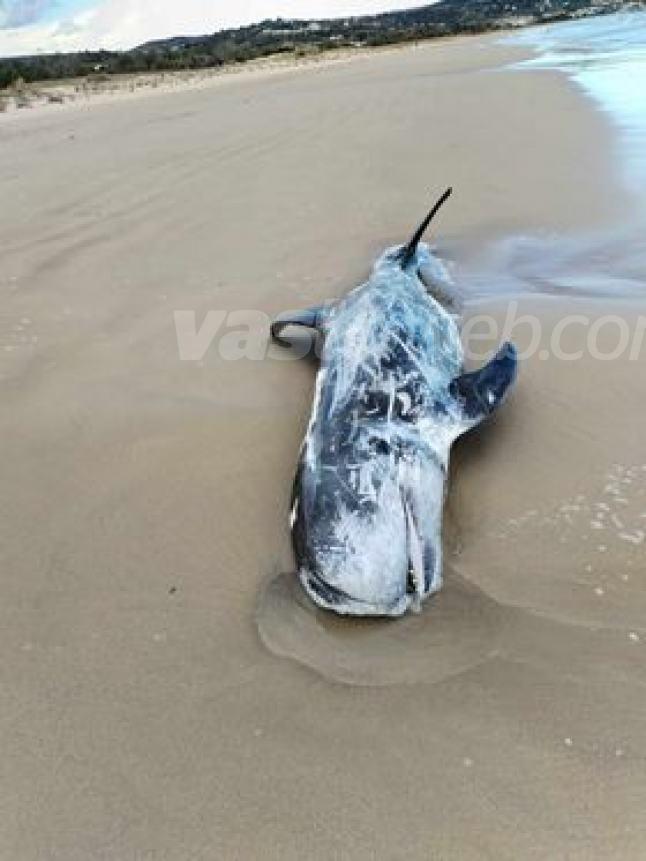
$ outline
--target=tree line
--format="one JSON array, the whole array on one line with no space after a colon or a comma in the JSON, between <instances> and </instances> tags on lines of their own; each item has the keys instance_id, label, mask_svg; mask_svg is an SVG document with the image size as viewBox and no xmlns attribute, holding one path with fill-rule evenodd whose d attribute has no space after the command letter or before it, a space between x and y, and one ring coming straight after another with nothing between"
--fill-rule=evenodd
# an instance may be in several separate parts
<instances>
[{"instance_id":1,"label":"tree line","mask_svg":"<svg viewBox=\"0 0 646 861\"><path fill-rule=\"evenodd\" d=\"M254 25L219 32L208 36L178 37L151 42L128 51L119 52L105 51L47 54L0 60L0 89L10 87L20 80L28 83L69 78L130 73L204 69L245 62L281 53L316 53L344 47L380 46L462 33L476 33L522 23L561 20L584 14L597 14L642 5L646 0L442 0L434 5L405 11L324 21L271 20Z\"/></svg>"}]
</instances>

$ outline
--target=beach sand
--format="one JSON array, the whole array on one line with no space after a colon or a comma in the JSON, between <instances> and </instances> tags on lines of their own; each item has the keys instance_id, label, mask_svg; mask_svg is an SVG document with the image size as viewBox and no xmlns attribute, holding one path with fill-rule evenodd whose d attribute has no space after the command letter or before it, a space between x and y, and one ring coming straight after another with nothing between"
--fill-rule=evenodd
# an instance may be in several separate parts
<instances>
[{"instance_id":1,"label":"beach sand","mask_svg":"<svg viewBox=\"0 0 646 861\"><path fill-rule=\"evenodd\" d=\"M311 403L315 366L312 361L224 360L218 339L199 361L179 361L174 311L253 311L258 342L267 335L262 316L338 296L362 280L382 247L404 240L446 184L456 189L434 228L439 247L459 263L499 237L522 234L560 237L611 228L631 205L613 170L613 130L559 73L505 70L522 53L488 38L452 40L273 76L236 76L212 87L0 119L2 345L0 351L1 414L2 734L0 857L9 861L257 858L642 859L646 837L646 594L641 527L646 531L646 460L641 429L646 383L640 361L525 359L512 399L494 420L456 445L446 517L446 586L419 614L394 623L341 620L312 610L294 583L287 518L293 469ZM537 316L547 337L564 314L616 314L636 326L642 302L537 293L520 298L518 312ZM493 296L466 309L503 319L508 300ZM572 327L569 348L577 349L585 329Z\"/></svg>"}]
</instances>

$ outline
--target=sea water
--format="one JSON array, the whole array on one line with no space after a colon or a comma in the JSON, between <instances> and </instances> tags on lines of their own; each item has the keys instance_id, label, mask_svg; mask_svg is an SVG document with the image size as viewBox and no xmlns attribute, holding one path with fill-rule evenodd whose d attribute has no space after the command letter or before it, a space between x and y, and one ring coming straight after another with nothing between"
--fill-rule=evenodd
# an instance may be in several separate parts
<instances>
[{"instance_id":1,"label":"sea water","mask_svg":"<svg viewBox=\"0 0 646 861\"><path fill-rule=\"evenodd\" d=\"M519 67L558 69L569 75L597 104L609 117L618 130L622 160L622 174L632 189L646 180L646 10L635 10L526 29L510 38L514 43L528 46L537 51L536 56L521 63Z\"/></svg>"},{"instance_id":2,"label":"sea water","mask_svg":"<svg viewBox=\"0 0 646 861\"><path fill-rule=\"evenodd\" d=\"M646 10L634 10L527 28L501 38L504 43L531 48L532 56L512 66L521 70L557 70L567 75L608 119L615 132L614 156L618 161L617 176L633 205L622 222L594 231L573 231L551 235L508 235L488 243L469 261L462 261L460 277L468 300L488 295L532 292L575 295L640 298L646 294L646 248L643 238L646 227Z\"/></svg>"}]
</instances>

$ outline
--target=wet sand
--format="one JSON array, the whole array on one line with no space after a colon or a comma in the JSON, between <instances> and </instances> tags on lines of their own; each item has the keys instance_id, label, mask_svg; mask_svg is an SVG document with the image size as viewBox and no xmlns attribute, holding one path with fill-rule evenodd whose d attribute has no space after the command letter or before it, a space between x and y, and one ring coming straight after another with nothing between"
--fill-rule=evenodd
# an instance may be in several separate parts
<instances>
[{"instance_id":1,"label":"wet sand","mask_svg":"<svg viewBox=\"0 0 646 861\"><path fill-rule=\"evenodd\" d=\"M558 73L500 71L518 53L489 39L464 39L263 78L237 76L217 87L0 120L2 344L0 348L2 480L2 809L0 857L10 859L414 858L463 859L642 858L645 835L646 588L639 531L646 508L646 462L640 429L646 386L641 361L526 359L513 397L495 420L457 445L447 506L445 590L419 614L395 623L342 621L314 611L294 587L287 517L292 471L311 402L314 368L312 361L225 361L216 342L199 362L179 361L173 312L252 309L269 314L339 295L362 279L376 253L407 236L435 194L451 182L456 193L437 224L439 251L454 259L454 277L494 239L519 234L559 237L613 228L631 205L615 180L612 131ZM635 324L643 304L637 299L552 295L522 297L520 311L538 316L548 333L563 314L618 314ZM466 309L504 317L507 302L493 297Z\"/></svg>"}]
</instances>

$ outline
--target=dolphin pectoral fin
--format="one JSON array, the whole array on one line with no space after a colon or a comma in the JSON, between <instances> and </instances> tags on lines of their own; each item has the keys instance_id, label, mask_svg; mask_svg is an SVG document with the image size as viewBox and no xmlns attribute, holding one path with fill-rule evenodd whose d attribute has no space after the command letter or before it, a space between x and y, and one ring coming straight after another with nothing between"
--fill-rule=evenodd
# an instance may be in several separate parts
<instances>
[{"instance_id":1,"label":"dolphin pectoral fin","mask_svg":"<svg viewBox=\"0 0 646 861\"><path fill-rule=\"evenodd\" d=\"M289 312L278 316L271 325L271 336L280 346L291 347L291 342L281 336L282 331L289 326L299 326L314 329L319 332L327 309L323 306L319 306L295 312Z\"/></svg>"},{"instance_id":2,"label":"dolphin pectoral fin","mask_svg":"<svg viewBox=\"0 0 646 861\"><path fill-rule=\"evenodd\" d=\"M493 359L482 368L474 372L466 373L454 379L449 386L450 393L461 406L465 419L470 427L475 425L493 413L502 403L516 376L518 363L516 350L513 344L506 342Z\"/></svg>"}]
</instances>

